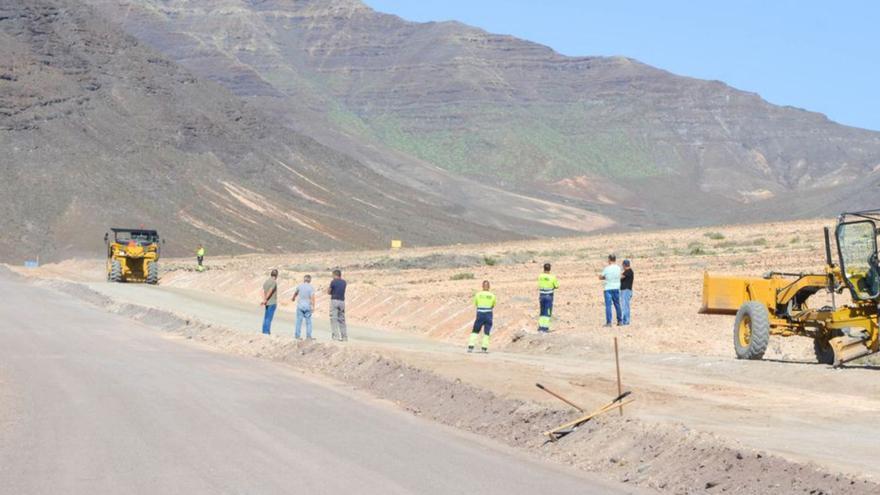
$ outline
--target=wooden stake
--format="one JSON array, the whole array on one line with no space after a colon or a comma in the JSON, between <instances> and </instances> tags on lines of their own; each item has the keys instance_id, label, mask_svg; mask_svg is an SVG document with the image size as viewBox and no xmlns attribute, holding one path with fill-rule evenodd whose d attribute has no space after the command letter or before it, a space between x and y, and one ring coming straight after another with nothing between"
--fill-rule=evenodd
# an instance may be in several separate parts
<instances>
[{"instance_id":1,"label":"wooden stake","mask_svg":"<svg viewBox=\"0 0 880 495\"><path fill-rule=\"evenodd\" d=\"M576 428L598 416L611 411L616 408L615 403L610 403L586 415L543 433L555 442L559 438L558 435L565 430ZM621 406L633 402L635 398L619 402Z\"/></svg>"},{"instance_id":2,"label":"wooden stake","mask_svg":"<svg viewBox=\"0 0 880 495\"><path fill-rule=\"evenodd\" d=\"M623 393L622 388L621 376L620 371L619 360L618 345L618 341L617 337L614 337L614 348L616 369L617 381L618 395L621 395ZM623 416L623 405L621 402L619 409L620 416Z\"/></svg>"}]
</instances>

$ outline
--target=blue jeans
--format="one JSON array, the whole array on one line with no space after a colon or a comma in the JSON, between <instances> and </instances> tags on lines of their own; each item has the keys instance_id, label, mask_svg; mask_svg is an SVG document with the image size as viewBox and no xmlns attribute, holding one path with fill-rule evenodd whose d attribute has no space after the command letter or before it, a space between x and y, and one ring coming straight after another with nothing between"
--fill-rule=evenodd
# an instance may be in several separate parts
<instances>
[{"instance_id":1,"label":"blue jeans","mask_svg":"<svg viewBox=\"0 0 880 495\"><path fill-rule=\"evenodd\" d=\"M614 289L612 290L605 290L604 293L605 308L606 324L610 325L612 322L612 314L611 307L613 303L618 323L621 323L620 289Z\"/></svg>"},{"instance_id":2,"label":"blue jeans","mask_svg":"<svg viewBox=\"0 0 880 495\"><path fill-rule=\"evenodd\" d=\"M264 318L262 330L262 334L269 335L272 322L277 305L273 304L271 305L266 305L265 308Z\"/></svg>"},{"instance_id":3,"label":"blue jeans","mask_svg":"<svg viewBox=\"0 0 880 495\"><path fill-rule=\"evenodd\" d=\"M633 293L631 289L626 289L620 291L621 318L623 325L630 325L630 304Z\"/></svg>"},{"instance_id":4,"label":"blue jeans","mask_svg":"<svg viewBox=\"0 0 880 495\"><path fill-rule=\"evenodd\" d=\"M295 338L299 339L301 335L301 327L304 319L306 323L306 337L310 339L312 338L312 310L310 309L297 308L296 315Z\"/></svg>"}]
</instances>

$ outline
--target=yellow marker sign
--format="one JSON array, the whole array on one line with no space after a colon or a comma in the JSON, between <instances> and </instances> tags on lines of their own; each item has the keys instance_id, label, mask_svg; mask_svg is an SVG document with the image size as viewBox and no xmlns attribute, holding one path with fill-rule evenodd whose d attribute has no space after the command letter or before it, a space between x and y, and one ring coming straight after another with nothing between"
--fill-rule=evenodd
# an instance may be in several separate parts
<instances>
[{"instance_id":1,"label":"yellow marker sign","mask_svg":"<svg viewBox=\"0 0 880 495\"><path fill-rule=\"evenodd\" d=\"M400 240L392 240L391 243L391 248L394 249L400 249L402 246L402 241Z\"/></svg>"}]
</instances>

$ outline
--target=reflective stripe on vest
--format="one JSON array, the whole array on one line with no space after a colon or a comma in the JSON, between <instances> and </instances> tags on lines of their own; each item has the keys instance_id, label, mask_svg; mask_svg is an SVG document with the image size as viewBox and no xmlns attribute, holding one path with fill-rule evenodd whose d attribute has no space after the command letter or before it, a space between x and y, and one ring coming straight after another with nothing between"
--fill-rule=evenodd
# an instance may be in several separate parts
<instances>
[{"instance_id":1,"label":"reflective stripe on vest","mask_svg":"<svg viewBox=\"0 0 880 495\"><path fill-rule=\"evenodd\" d=\"M547 273L542 273L538 278L538 286L540 294L553 294L554 290L558 287L558 281L554 275Z\"/></svg>"}]
</instances>

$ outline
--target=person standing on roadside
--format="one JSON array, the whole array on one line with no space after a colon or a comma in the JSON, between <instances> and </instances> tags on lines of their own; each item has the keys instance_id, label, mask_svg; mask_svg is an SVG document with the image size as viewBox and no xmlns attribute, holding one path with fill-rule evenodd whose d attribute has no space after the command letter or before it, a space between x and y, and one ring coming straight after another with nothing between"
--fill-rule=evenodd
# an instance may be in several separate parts
<instances>
[{"instance_id":1,"label":"person standing on roadside","mask_svg":"<svg viewBox=\"0 0 880 495\"><path fill-rule=\"evenodd\" d=\"M557 278L551 274L551 264L546 262L543 266L543 273L539 275L538 279L539 299L539 309L538 332L548 333L550 330L553 305L554 293L559 286Z\"/></svg>"},{"instance_id":2,"label":"person standing on roadside","mask_svg":"<svg viewBox=\"0 0 880 495\"><path fill-rule=\"evenodd\" d=\"M345 318L345 295L347 283L342 277L341 270L337 269L332 272L333 278L326 293L330 296L330 320L332 336L332 340L347 341L347 330Z\"/></svg>"},{"instance_id":3,"label":"person standing on roadside","mask_svg":"<svg viewBox=\"0 0 880 495\"><path fill-rule=\"evenodd\" d=\"M634 273L632 269L630 260L626 259L622 262L623 267L623 271L621 279L620 297L621 313L622 325L629 325L631 318L631 301L633 293L633 285Z\"/></svg>"},{"instance_id":4,"label":"person standing on roadside","mask_svg":"<svg viewBox=\"0 0 880 495\"><path fill-rule=\"evenodd\" d=\"M263 300L261 305L265 307L264 318L262 330L262 333L266 335L270 335L271 325L277 305L277 283L278 271L274 269L271 270L270 277L263 283Z\"/></svg>"},{"instance_id":5,"label":"person standing on roadside","mask_svg":"<svg viewBox=\"0 0 880 495\"><path fill-rule=\"evenodd\" d=\"M204 267L203 263L206 252L202 244L200 243L197 248L196 254L197 258L197 271L204 271Z\"/></svg>"},{"instance_id":6,"label":"person standing on roadside","mask_svg":"<svg viewBox=\"0 0 880 495\"><path fill-rule=\"evenodd\" d=\"M616 262L616 257L613 253L608 256L608 263L599 278L604 281L604 291L605 313L606 318L605 327L612 327L612 313L611 308L613 304L616 315L618 326L622 324L621 317L620 296L620 292L622 273L621 268Z\"/></svg>"},{"instance_id":7,"label":"person standing on roadside","mask_svg":"<svg viewBox=\"0 0 880 495\"><path fill-rule=\"evenodd\" d=\"M493 311L496 304L496 296L490 290L490 284L488 280L482 282L482 291L476 293L473 300L476 307L476 316L471 335L470 334L468 345L467 352L473 352L482 329L483 335L481 347L483 353L488 353L488 349L490 341L490 335L493 324Z\"/></svg>"},{"instance_id":8,"label":"person standing on roadside","mask_svg":"<svg viewBox=\"0 0 880 495\"><path fill-rule=\"evenodd\" d=\"M304 280L296 289L291 301L297 301L296 313L295 338L300 340L301 336L301 328L303 320L305 320L306 326L306 340L314 340L312 334L312 315L315 304L315 292L311 284L311 275L305 275Z\"/></svg>"}]
</instances>

